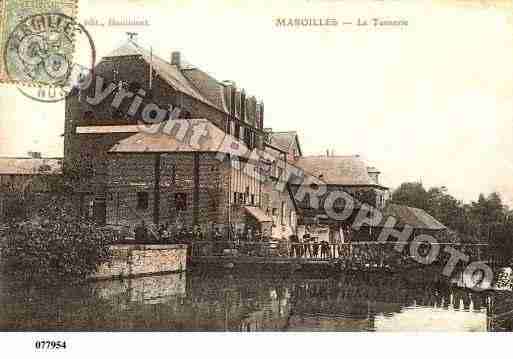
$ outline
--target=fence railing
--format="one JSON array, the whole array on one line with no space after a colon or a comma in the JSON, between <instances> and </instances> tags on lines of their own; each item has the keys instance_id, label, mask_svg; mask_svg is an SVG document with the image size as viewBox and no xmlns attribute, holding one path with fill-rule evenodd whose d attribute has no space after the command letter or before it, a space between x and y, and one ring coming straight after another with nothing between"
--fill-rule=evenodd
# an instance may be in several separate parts
<instances>
[{"instance_id":1,"label":"fence railing","mask_svg":"<svg viewBox=\"0 0 513 359\"><path fill-rule=\"evenodd\" d=\"M267 237L261 237L257 240L227 240L222 237L215 239L208 237L195 236L189 233L179 236L172 236L163 238L149 237L147 243L162 244L173 244L180 243L189 245L188 255L193 257L204 256L248 256L302 258L312 260L338 260L350 266L360 266L381 268L414 264L414 260L410 252L410 247L408 243L388 242L384 243L376 242L330 243L325 241L300 243L286 240L273 240ZM510 263L512 253L507 253L501 248L483 243L464 244L454 243L438 243L440 249L437 262L445 263L450 259L451 254L445 250L445 247L451 247L458 250L468 256L469 261L485 261L492 265L498 266ZM398 251L399 246L402 250Z\"/></svg>"},{"instance_id":2,"label":"fence railing","mask_svg":"<svg viewBox=\"0 0 513 359\"><path fill-rule=\"evenodd\" d=\"M191 248L190 252L191 256L257 256L261 257L272 256L295 258L304 258L314 260L322 260L339 258L343 254L342 247L336 244L332 244L310 243L306 244L287 241L274 241L193 241L189 243Z\"/></svg>"}]
</instances>

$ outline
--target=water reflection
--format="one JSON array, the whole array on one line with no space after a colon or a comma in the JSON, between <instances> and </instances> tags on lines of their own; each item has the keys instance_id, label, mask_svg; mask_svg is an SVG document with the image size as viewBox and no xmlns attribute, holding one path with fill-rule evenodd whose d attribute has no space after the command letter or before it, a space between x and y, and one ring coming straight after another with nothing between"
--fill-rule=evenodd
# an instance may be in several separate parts
<instances>
[{"instance_id":1,"label":"water reflection","mask_svg":"<svg viewBox=\"0 0 513 359\"><path fill-rule=\"evenodd\" d=\"M78 287L47 290L15 289L3 283L0 295L0 330L149 330L196 331L467 331L512 330L513 304L510 293L496 294L470 291L439 282L411 282L399 276L360 273L333 278L309 278L297 276L273 276L239 275L207 272L144 277L120 281L104 281Z\"/></svg>"}]
</instances>

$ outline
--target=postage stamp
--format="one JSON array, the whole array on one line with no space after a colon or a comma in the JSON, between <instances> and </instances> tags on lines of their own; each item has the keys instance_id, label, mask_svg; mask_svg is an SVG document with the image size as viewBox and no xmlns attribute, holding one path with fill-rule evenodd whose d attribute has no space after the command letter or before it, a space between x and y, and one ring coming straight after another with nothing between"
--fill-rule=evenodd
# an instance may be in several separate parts
<instances>
[{"instance_id":1,"label":"postage stamp","mask_svg":"<svg viewBox=\"0 0 513 359\"><path fill-rule=\"evenodd\" d=\"M59 62L57 56L50 56L48 46L64 39L52 37L52 32L47 30L53 25L51 17L35 17L39 14L58 14L71 19L75 19L78 12L78 0L0 0L0 53L9 55L6 61L0 61L0 83L13 83L27 85L38 85L48 83L45 79L39 76L33 76L34 72L38 65L46 63L46 67L55 71L54 75L65 70L57 69ZM37 56L27 56L36 51L43 51L49 54L45 59ZM15 31L25 36L18 37L17 41L9 41ZM67 52L72 51L72 42L69 42Z\"/></svg>"}]
</instances>

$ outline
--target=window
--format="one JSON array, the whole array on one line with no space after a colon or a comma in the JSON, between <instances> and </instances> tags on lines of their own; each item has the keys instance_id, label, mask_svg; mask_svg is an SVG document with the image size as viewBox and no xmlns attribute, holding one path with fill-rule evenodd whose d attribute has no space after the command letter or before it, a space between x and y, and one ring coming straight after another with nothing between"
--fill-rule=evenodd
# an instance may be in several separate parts
<instances>
[{"instance_id":1,"label":"window","mask_svg":"<svg viewBox=\"0 0 513 359\"><path fill-rule=\"evenodd\" d=\"M238 196L237 192L234 192L233 195L233 204L237 204L237 198L238 200L237 196L238 198L237 194Z\"/></svg>"},{"instance_id":2,"label":"window","mask_svg":"<svg viewBox=\"0 0 513 359\"><path fill-rule=\"evenodd\" d=\"M149 194L146 192L137 192L137 209L140 210L145 210L148 208L149 202Z\"/></svg>"},{"instance_id":3,"label":"window","mask_svg":"<svg viewBox=\"0 0 513 359\"><path fill-rule=\"evenodd\" d=\"M244 199L246 204L249 200L249 195L250 189L249 191L249 186L246 186L245 190Z\"/></svg>"},{"instance_id":4,"label":"window","mask_svg":"<svg viewBox=\"0 0 513 359\"><path fill-rule=\"evenodd\" d=\"M284 225L285 224L284 220L285 216L285 203L283 202L281 202L281 225Z\"/></svg>"},{"instance_id":5,"label":"window","mask_svg":"<svg viewBox=\"0 0 513 359\"><path fill-rule=\"evenodd\" d=\"M244 202L244 195L243 193L239 193L239 204L243 204Z\"/></svg>"},{"instance_id":6,"label":"window","mask_svg":"<svg viewBox=\"0 0 513 359\"><path fill-rule=\"evenodd\" d=\"M187 208L187 203L186 194L184 193L176 193L175 196L175 206L177 211L185 211Z\"/></svg>"},{"instance_id":7,"label":"window","mask_svg":"<svg viewBox=\"0 0 513 359\"><path fill-rule=\"evenodd\" d=\"M234 136L237 140L238 139L240 138L240 131L241 129L240 124L236 123L235 125Z\"/></svg>"},{"instance_id":8,"label":"window","mask_svg":"<svg viewBox=\"0 0 513 359\"><path fill-rule=\"evenodd\" d=\"M255 205L255 195L253 194L251 194L251 205Z\"/></svg>"}]
</instances>

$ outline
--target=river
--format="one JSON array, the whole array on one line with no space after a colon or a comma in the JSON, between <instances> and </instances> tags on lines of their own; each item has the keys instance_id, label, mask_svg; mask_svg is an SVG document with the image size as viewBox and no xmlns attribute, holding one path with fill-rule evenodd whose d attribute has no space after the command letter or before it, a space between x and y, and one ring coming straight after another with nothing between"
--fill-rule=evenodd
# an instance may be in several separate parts
<instances>
[{"instance_id":1,"label":"river","mask_svg":"<svg viewBox=\"0 0 513 359\"><path fill-rule=\"evenodd\" d=\"M90 331L105 330L124 331L141 330L186 331L379 331L461 331L468 332L512 330L513 299L510 291L494 292L475 292L442 282L409 281L398 275L361 273L330 278L315 278L297 275L213 273L207 271L94 282L85 285L46 289L15 288L2 281L0 285L0 330L63 331Z\"/></svg>"}]
</instances>

